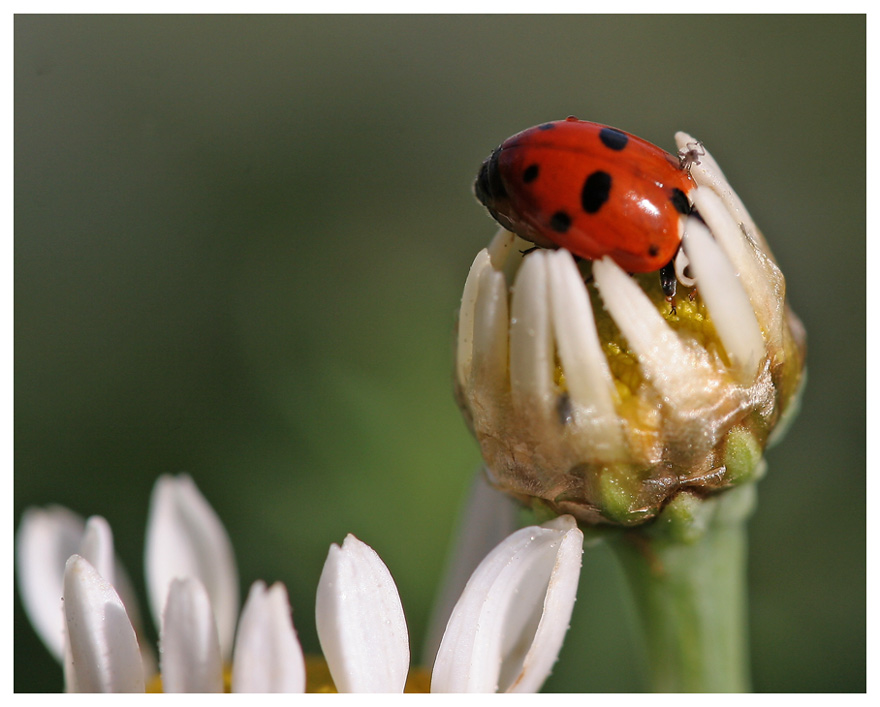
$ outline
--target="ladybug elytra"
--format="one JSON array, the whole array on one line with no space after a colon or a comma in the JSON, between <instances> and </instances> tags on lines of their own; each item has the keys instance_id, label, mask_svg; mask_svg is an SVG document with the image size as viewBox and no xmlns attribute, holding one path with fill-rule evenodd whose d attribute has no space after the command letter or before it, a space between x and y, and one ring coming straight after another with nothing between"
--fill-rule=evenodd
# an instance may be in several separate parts
<instances>
[{"instance_id":1,"label":"ladybug elytra","mask_svg":"<svg viewBox=\"0 0 880 707\"><path fill-rule=\"evenodd\" d=\"M671 297L675 290L674 260L681 243L685 219L693 210L689 195L696 185L689 171L691 161L683 160L642 139L615 128L571 117L529 128L505 140L483 163L474 186L476 196L502 226L541 247L563 247L582 259L595 260L609 255L619 266L630 273L660 271L665 293Z\"/></svg>"}]
</instances>

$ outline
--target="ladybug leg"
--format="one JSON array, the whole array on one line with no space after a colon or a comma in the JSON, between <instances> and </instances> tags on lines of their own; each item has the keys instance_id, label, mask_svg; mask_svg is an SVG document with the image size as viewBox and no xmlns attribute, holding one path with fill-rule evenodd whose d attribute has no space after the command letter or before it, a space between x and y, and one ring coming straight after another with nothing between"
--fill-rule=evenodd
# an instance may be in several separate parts
<instances>
[{"instance_id":1,"label":"ladybug leg","mask_svg":"<svg viewBox=\"0 0 880 707\"><path fill-rule=\"evenodd\" d=\"M529 254L542 248L541 247L541 246L536 245L529 248L520 251L520 254L524 257Z\"/></svg>"},{"instance_id":2,"label":"ladybug leg","mask_svg":"<svg viewBox=\"0 0 880 707\"><path fill-rule=\"evenodd\" d=\"M677 286L677 279L675 269L675 257L659 271L660 274L661 286L668 302L669 302L672 314L676 314L675 297Z\"/></svg>"}]
</instances>

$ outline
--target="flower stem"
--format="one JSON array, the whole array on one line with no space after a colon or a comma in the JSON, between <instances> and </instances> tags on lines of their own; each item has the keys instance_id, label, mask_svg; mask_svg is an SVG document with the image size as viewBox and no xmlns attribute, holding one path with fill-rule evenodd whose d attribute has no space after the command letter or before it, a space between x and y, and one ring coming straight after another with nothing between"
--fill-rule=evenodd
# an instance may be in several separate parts
<instances>
[{"instance_id":1,"label":"flower stem","mask_svg":"<svg viewBox=\"0 0 880 707\"><path fill-rule=\"evenodd\" d=\"M656 692L744 692L749 690L746 582L746 521L754 505L754 483L745 485L702 500L688 493L680 493L651 526L627 531L609 542L621 564L633 593L641 626L645 636L651 672L651 687Z\"/></svg>"}]
</instances>

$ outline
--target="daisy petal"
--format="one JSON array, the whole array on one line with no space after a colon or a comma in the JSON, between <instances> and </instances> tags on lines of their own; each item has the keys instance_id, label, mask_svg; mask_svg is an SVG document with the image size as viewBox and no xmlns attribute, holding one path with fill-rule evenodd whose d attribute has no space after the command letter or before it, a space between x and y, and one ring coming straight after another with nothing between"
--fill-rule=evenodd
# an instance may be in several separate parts
<instances>
[{"instance_id":1,"label":"daisy petal","mask_svg":"<svg viewBox=\"0 0 880 707\"><path fill-rule=\"evenodd\" d=\"M231 541L218 517L189 476L181 475L177 477L163 476L157 482L152 493L146 540L146 576L151 607L156 624L160 625L170 585L175 578L197 578L207 591L215 615L223 660L228 660L231 656L239 600L237 571Z\"/></svg>"},{"instance_id":2,"label":"daisy petal","mask_svg":"<svg viewBox=\"0 0 880 707\"><path fill-rule=\"evenodd\" d=\"M144 692L143 666L136 636L122 603L112 586L82 557L74 554L67 562L63 580L64 606L69 648L66 679L68 692Z\"/></svg>"},{"instance_id":3,"label":"daisy petal","mask_svg":"<svg viewBox=\"0 0 880 707\"><path fill-rule=\"evenodd\" d=\"M112 532L108 523L103 517L93 516L88 519L78 554L88 561L97 572L110 584L115 587L115 564Z\"/></svg>"},{"instance_id":4,"label":"daisy petal","mask_svg":"<svg viewBox=\"0 0 880 707\"><path fill-rule=\"evenodd\" d=\"M539 416L552 409L555 400L553 379L554 365L554 355L548 293L547 253L536 251L525 258L516 278L511 299L510 318L510 382L514 399L522 409L533 411Z\"/></svg>"},{"instance_id":5,"label":"daisy petal","mask_svg":"<svg viewBox=\"0 0 880 707\"><path fill-rule=\"evenodd\" d=\"M209 597L205 589L197 579L191 578L172 580L168 594L168 600L163 614L160 644L160 661L163 689L167 693L217 693L223 690L222 667L217 629Z\"/></svg>"},{"instance_id":6,"label":"daisy petal","mask_svg":"<svg viewBox=\"0 0 880 707\"><path fill-rule=\"evenodd\" d=\"M698 285L719 337L734 367L744 384L749 384L754 380L765 347L760 327L752 305L737 273L721 247L716 243L708 229L697 218L690 218L683 246L690 260Z\"/></svg>"},{"instance_id":7,"label":"daisy petal","mask_svg":"<svg viewBox=\"0 0 880 707\"><path fill-rule=\"evenodd\" d=\"M134 590L121 562L115 557L112 531L108 522L100 516L93 516L88 519L79 549L77 553L89 562L102 577L112 585L125 607L127 615L139 639L144 667L144 674L148 676L157 673L155 654L150 644L141 640L144 634L140 611Z\"/></svg>"},{"instance_id":8,"label":"daisy petal","mask_svg":"<svg viewBox=\"0 0 880 707\"><path fill-rule=\"evenodd\" d=\"M513 533L488 555L473 574L452 614L434 666L431 686L432 692L518 692L537 691L549 674L556 659L571 616L579 576L583 537L572 516L562 516L540 526L528 527Z\"/></svg>"},{"instance_id":9,"label":"daisy petal","mask_svg":"<svg viewBox=\"0 0 880 707\"><path fill-rule=\"evenodd\" d=\"M302 651L293 626L286 589L280 582L267 589L264 582L258 581L253 584L242 612L235 645L232 675L232 691L239 693L300 693L305 691L305 666Z\"/></svg>"},{"instance_id":10,"label":"daisy petal","mask_svg":"<svg viewBox=\"0 0 880 707\"><path fill-rule=\"evenodd\" d=\"M341 547L332 544L320 578L316 602L316 626L321 647L337 689L341 692L403 692L409 665L409 643L404 615L396 586L387 568L373 549L349 533Z\"/></svg>"},{"instance_id":11,"label":"daisy petal","mask_svg":"<svg viewBox=\"0 0 880 707\"><path fill-rule=\"evenodd\" d=\"M541 617L530 646L521 666L506 691L511 692L537 692L550 674L558 655L568 628L577 592L583 549L583 536L571 516L564 516L544 524L544 528L552 527L563 535L556 552L555 562L544 596Z\"/></svg>"},{"instance_id":12,"label":"daisy petal","mask_svg":"<svg viewBox=\"0 0 880 707\"><path fill-rule=\"evenodd\" d=\"M80 516L61 506L51 506L44 508L30 508L24 512L15 539L16 561L19 592L24 607L37 633L47 648L57 660L61 661L64 654L64 615L62 599L65 563L79 548L83 535L85 524Z\"/></svg>"},{"instance_id":13,"label":"daisy petal","mask_svg":"<svg viewBox=\"0 0 880 707\"><path fill-rule=\"evenodd\" d=\"M461 519L453 552L448 561L440 591L432 613L428 635L423 651L424 663L428 665L436 654L451 613L470 576L489 551L516 529L520 506L516 500L488 483L482 469L474 478Z\"/></svg>"}]
</instances>

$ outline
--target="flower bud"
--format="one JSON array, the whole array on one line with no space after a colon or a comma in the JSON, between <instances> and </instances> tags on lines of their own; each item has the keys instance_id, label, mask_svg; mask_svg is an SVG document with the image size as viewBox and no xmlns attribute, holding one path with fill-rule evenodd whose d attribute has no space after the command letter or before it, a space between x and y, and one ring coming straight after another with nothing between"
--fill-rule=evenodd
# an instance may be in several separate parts
<instances>
[{"instance_id":1,"label":"flower bud","mask_svg":"<svg viewBox=\"0 0 880 707\"><path fill-rule=\"evenodd\" d=\"M795 411L804 376L805 336L801 323L786 304L784 279L761 233L709 153L687 163L697 187L690 193L695 212L687 218L676 266L678 293L673 301L665 295L657 273L628 275L612 260L576 261L567 250L539 249L503 228L476 257L466 281L458 321L455 384L458 402L481 448L490 482L506 492L559 514L571 513L583 524L637 525L653 517L683 489L700 496L757 479L763 471L762 451L779 437ZM684 156L696 141L680 132L675 136Z\"/></svg>"}]
</instances>

